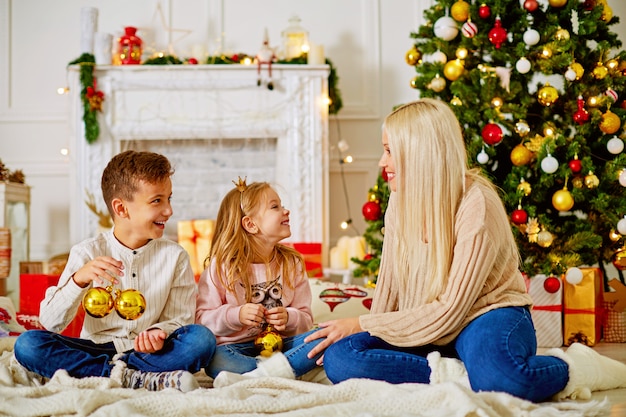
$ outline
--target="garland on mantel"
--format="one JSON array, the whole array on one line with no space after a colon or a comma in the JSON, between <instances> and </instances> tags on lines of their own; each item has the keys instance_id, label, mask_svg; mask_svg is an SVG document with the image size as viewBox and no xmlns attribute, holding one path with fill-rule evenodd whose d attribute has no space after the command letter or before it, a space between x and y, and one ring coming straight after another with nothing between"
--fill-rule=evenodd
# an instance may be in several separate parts
<instances>
[{"instance_id":1,"label":"garland on mantel","mask_svg":"<svg viewBox=\"0 0 626 417\"><path fill-rule=\"evenodd\" d=\"M95 63L95 58L93 54L85 53L68 64L80 66L81 98L83 105L83 120L85 128L85 137L88 143L92 144L97 140L100 130L96 112L102 111L102 103L104 99L104 94L96 88L96 80L93 74ZM330 102L329 107L329 114L337 114L342 107L342 100L340 92L337 86L338 78L335 67L327 57L325 61L330 68L328 80L328 90ZM211 65L222 65L241 64L244 58L254 58L242 53L228 57L224 55L208 57L204 64ZM172 54L148 59L141 65L172 65L191 64L191 62L184 62ZM307 64L306 55L298 58L277 61L276 64L288 64L303 65Z\"/></svg>"}]
</instances>

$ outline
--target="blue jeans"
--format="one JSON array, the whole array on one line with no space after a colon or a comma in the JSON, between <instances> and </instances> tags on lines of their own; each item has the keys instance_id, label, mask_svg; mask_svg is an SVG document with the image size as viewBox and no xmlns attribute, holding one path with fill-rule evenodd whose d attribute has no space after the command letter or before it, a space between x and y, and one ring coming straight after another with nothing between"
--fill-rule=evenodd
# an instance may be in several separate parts
<instances>
[{"instance_id":1,"label":"blue jeans","mask_svg":"<svg viewBox=\"0 0 626 417\"><path fill-rule=\"evenodd\" d=\"M451 344L444 346L429 345L418 347L396 347L366 332L354 334L335 343L326 349L324 356L324 368L329 379L334 383L353 378L367 378L386 381L392 383L430 383L430 370L426 357L429 352L440 351L442 356L458 358L465 364L471 386L474 391L495 391L504 392L535 402L546 400L564 388L568 381L568 365L557 357L536 355L536 336L529 309L522 307L509 307L492 310L478 317L466 326Z\"/></svg>"},{"instance_id":2,"label":"blue jeans","mask_svg":"<svg viewBox=\"0 0 626 417\"><path fill-rule=\"evenodd\" d=\"M206 374L214 378L222 371L227 371L241 374L252 370L257 367L257 357L260 353L254 344L254 340L248 342L225 344L217 346L214 357L209 366L205 368ZM321 353L310 359L306 356L312 349L324 339L318 339L308 343L304 343L304 338L318 329L315 329L305 333L283 339L283 352L292 368L297 378L312 370L317 366L316 361L321 355Z\"/></svg>"},{"instance_id":3,"label":"blue jeans","mask_svg":"<svg viewBox=\"0 0 626 417\"><path fill-rule=\"evenodd\" d=\"M44 330L30 330L18 336L14 348L14 353L18 362L27 369L50 379L58 369L65 369L71 376L79 378L91 376L109 377L114 365L112 359L117 353L113 343L98 344L86 339L74 338ZM185 370L195 374L209 363L215 351L216 339L212 332L204 326L193 324L176 329L166 340L163 349L155 353L143 353L130 350L121 355L120 360L126 363L128 368L151 372L161 372L179 370Z\"/></svg>"}]
</instances>

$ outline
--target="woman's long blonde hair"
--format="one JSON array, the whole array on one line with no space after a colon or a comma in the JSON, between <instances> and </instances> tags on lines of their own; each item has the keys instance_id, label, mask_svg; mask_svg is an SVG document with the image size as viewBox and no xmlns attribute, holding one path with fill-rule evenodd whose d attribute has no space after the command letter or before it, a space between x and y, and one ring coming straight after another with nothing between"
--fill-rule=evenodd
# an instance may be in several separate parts
<instances>
[{"instance_id":1,"label":"woman's long blonde hair","mask_svg":"<svg viewBox=\"0 0 626 417\"><path fill-rule=\"evenodd\" d=\"M254 261L263 258L260 252L261 245L255 235L247 232L242 225L242 220L245 215L252 216L257 212L272 186L266 182L254 182L240 189L236 187L227 193L221 203L216 220L216 228L213 236L209 255L205 260L205 268L214 260L216 264L217 278L226 289L237 296L236 286L242 285L245 290L245 302L249 302L251 298L252 276L252 265ZM304 262L302 257L296 250L281 244L276 244L272 256L264 261L269 277L273 274L282 276L284 283L292 289L294 285L293 278L298 269L304 270ZM274 265L282 265L281 271L271 269Z\"/></svg>"},{"instance_id":2,"label":"woman's long blonde hair","mask_svg":"<svg viewBox=\"0 0 626 417\"><path fill-rule=\"evenodd\" d=\"M433 301L441 294L446 284L453 256L455 241L455 216L464 192L466 179L489 182L475 171L469 171L465 145L460 125L452 110L442 101L425 98L399 107L386 117L384 127L396 172L396 239L392 240L391 251L394 255L394 277L399 279L401 291L427 291L427 301Z\"/></svg>"}]
</instances>

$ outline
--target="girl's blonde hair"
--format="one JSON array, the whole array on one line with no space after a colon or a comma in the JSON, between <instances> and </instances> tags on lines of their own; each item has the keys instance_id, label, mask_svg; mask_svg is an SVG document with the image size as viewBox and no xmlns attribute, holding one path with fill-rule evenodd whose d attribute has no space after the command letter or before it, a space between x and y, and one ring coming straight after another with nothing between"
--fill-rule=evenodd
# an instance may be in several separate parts
<instances>
[{"instance_id":1,"label":"girl's blonde hair","mask_svg":"<svg viewBox=\"0 0 626 417\"><path fill-rule=\"evenodd\" d=\"M227 290L236 295L236 287L241 284L245 290L245 302L249 302L251 298L252 278L252 265L255 259L262 259L260 251L261 245L256 235L248 233L242 225L242 219L246 216L252 216L257 213L271 188L270 184L266 182L254 182L248 185L236 187L227 193L221 203L216 220L216 228L212 239L211 250L205 261L205 269L212 261L216 261L216 277ZM268 277L281 275L285 284L291 288L294 287L293 277L299 269L304 270L304 262L302 257L296 250L281 244L276 244L273 255L264 261L267 271ZM274 270L277 264L282 266L280 270Z\"/></svg>"},{"instance_id":2,"label":"girl's blonde hair","mask_svg":"<svg viewBox=\"0 0 626 417\"><path fill-rule=\"evenodd\" d=\"M383 128L387 137L396 172L397 209L395 213L397 237L393 241L391 251L396 255L394 262L394 276L398 278L403 291L426 291L428 301L433 301L440 295L445 287L452 261L455 242L455 216L464 193L466 180L484 182L493 188L489 180L485 178L476 170L469 170L465 145L458 120L448 105L439 100L425 98L399 107L386 117Z\"/></svg>"}]
</instances>

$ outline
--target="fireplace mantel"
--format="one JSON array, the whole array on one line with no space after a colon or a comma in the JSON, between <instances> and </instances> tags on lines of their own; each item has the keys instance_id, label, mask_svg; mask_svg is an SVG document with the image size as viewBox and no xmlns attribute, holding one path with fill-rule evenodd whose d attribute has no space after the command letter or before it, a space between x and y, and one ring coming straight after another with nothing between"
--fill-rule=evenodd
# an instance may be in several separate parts
<instances>
[{"instance_id":1,"label":"fireplace mantel","mask_svg":"<svg viewBox=\"0 0 626 417\"><path fill-rule=\"evenodd\" d=\"M326 253L328 238L328 110L327 101L329 66L287 65L272 65L272 89L267 87L270 80L267 67L236 65L131 65L125 66L96 66L97 88L105 94L102 111L98 116L100 135L95 143L89 144L85 140L78 65L69 67L71 103L71 137L70 142L71 174L70 235L72 244L91 236L98 230L97 218L85 204L88 190L101 202L100 177L106 163L118 152L132 148L145 149L165 153L175 166L173 203L174 214L165 235L175 239L175 221L199 218L214 218L220 201L238 175L247 176L249 181L267 181L275 185L284 203L291 212L292 242L321 242Z\"/></svg>"}]
</instances>

